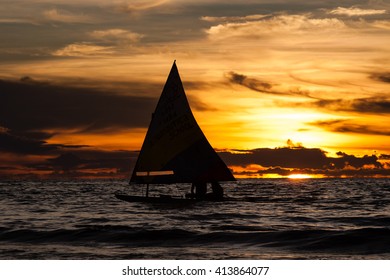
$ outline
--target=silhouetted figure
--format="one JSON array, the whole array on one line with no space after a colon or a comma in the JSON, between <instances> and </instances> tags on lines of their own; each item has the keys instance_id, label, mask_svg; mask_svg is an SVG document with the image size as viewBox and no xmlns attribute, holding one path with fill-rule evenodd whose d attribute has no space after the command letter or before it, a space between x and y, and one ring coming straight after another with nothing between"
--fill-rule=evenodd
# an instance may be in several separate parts
<instances>
[{"instance_id":1,"label":"silhouetted figure","mask_svg":"<svg viewBox=\"0 0 390 280\"><path fill-rule=\"evenodd\" d=\"M212 191L211 193L207 193L207 183L203 183L197 182L199 183L193 183L191 189L191 193L186 195L187 198L190 198L200 200L213 200L217 201L223 199L224 193L223 189L219 183L217 182L212 182L211 185Z\"/></svg>"},{"instance_id":2,"label":"silhouetted figure","mask_svg":"<svg viewBox=\"0 0 390 280\"><path fill-rule=\"evenodd\" d=\"M195 186L195 198L200 200L205 198L206 197L207 189L207 183L196 183Z\"/></svg>"},{"instance_id":3,"label":"silhouetted figure","mask_svg":"<svg viewBox=\"0 0 390 280\"><path fill-rule=\"evenodd\" d=\"M212 182L212 186L211 184L212 189L212 193L213 197L215 200L219 200L223 199L224 192L222 187L221 186L218 182Z\"/></svg>"},{"instance_id":4,"label":"silhouetted figure","mask_svg":"<svg viewBox=\"0 0 390 280\"><path fill-rule=\"evenodd\" d=\"M207 183L204 183L199 182L195 183L192 183L191 189L191 193L190 194L186 194L186 197L189 198L201 200L205 198L206 197L207 189Z\"/></svg>"}]
</instances>

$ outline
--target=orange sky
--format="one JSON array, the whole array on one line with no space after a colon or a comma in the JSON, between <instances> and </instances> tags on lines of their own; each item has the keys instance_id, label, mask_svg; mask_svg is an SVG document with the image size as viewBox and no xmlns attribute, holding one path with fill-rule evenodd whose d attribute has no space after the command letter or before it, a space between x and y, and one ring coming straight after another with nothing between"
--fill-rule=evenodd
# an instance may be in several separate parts
<instances>
[{"instance_id":1,"label":"orange sky","mask_svg":"<svg viewBox=\"0 0 390 280\"><path fill-rule=\"evenodd\" d=\"M1 75L0 152L2 156L0 174L4 177L40 174L72 174L76 176L124 176L129 173L144 137L150 117L174 59L177 63L194 115L213 147L218 150L247 152L253 156L258 148L274 150L282 147L303 151L319 149L329 158L324 167L308 168L292 163L288 166L241 156L238 162L229 157L223 158L236 172L236 176L287 176L292 173L309 173L324 176L389 176L390 140L390 99L390 22L389 18L390 4L385 1L347 1L344 5L317 1L231 1L228 5L222 1L124 1L29 1L5 1L0 10L0 28L3 39L0 43ZM344 162L335 169L333 161L340 161ZM366 162L371 155L376 158Z\"/></svg>"}]
</instances>

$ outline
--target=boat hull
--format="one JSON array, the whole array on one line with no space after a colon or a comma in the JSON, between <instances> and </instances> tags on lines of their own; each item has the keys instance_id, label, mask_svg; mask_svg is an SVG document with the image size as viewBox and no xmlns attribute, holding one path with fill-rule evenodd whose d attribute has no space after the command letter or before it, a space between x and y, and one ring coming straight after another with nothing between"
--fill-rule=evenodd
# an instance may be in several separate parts
<instances>
[{"instance_id":1,"label":"boat hull","mask_svg":"<svg viewBox=\"0 0 390 280\"><path fill-rule=\"evenodd\" d=\"M137 202L158 203L165 203L169 204L178 203L192 203L197 202L195 201L197 200L178 197L166 196L156 196L150 197L140 196L136 196L120 194L115 194L115 197L121 200L129 202Z\"/></svg>"},{"instance_id":2,"label":"boat hull","mask_svg":"<svg viewBox=\"0 0 390 280\"><path fill-rule=\"evenodd\" d=\"M168 195L154 196L150 197L140 196L136 196L121 194L115 194L115 198L128 202L136 202L155 203L178 204L183 203L188 204L195 203L201 201L225 201L225 199L219 200L214 199L210 198L205 198L200 200L180 197L173 197Z\"/></svg>"}]
</instances>

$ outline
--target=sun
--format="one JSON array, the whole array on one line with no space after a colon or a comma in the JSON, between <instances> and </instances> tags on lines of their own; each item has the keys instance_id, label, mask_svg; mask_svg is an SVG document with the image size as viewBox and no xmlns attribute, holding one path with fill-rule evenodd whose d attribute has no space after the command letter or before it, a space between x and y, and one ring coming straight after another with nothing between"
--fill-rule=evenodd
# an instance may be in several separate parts
<instances>
[{"instance_id":1,"label":"sun","mask_svg":"<svg viewBox=\"0 0 390 280\"><path fill-rule=\"evenodd\" d=\"M291 174L287 176L287 178L292 179L307 179L312 178L314 177L308 174Z\"/></svg>"}]
</instances>

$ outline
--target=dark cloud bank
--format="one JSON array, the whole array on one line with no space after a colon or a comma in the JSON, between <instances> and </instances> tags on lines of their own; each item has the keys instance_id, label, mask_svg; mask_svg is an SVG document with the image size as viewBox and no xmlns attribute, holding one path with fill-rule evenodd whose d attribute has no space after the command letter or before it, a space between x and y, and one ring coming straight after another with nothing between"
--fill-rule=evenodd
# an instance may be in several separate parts
<instances>
[{"instance_id":1,"label":"dark cloud bank","mask_svg":"<svg viewBox=\"0 0 390 280\"><path fill-rule=\"evenodd\" d=\"M341 152L336 153L338 157L329 157L325 151L317 148L307 148L300 146L300 147L264 148L249 150L239 150L226 152L220 152L221 156L228 165L235 166L248 167L253 164L261 166L258 170L244 171L238 175L246 175L251 176L255 175L274 174L285 176L296 173L315 174L332 177L349 176L355 177L374 176L390 176L390 167L387 163L383 163L379 160L387 159L387 155L382 155L378 157L375 155L359 157Z\"/></svg>"},{"instance_id":2,"label":"dark cloud bank","mask_svg":"<svg viewBox=\"0 0 390 280\"><path fill-rule=\"evenodd\" d=\"M88 131L105 129L113 127L117 128L120 127L130 128L147 126L150 120L150 115L145 114L145 111L153 111L156 103L156 99L149 96L120 95L114 92L104 92L103 90L72 87L59 86L35 82L31 82L30 78L23 78L22 82L0 81L0 125L14 131L20 132L27 131L38 131L44 129L78 129Z\"/></svg>"}]
</instances>

